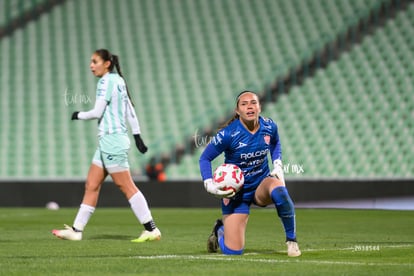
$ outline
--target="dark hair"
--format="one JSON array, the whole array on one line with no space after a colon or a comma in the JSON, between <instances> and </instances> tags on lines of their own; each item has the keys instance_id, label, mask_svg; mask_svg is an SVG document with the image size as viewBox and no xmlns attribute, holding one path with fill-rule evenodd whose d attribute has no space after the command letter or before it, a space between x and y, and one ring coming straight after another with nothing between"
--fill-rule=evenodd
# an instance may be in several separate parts
<instances>
[{"instance_id":1,"label":"dark hair","mask_svg":"<svg viewBox=\"0 0 414 276\"><path fill-rule=\"evenodd\" d=\"M99 49L95 51L95 55L96 54L102 58L105 62L108 61L110 61L109 71L112 72L114 71L114 67L119 75L124 79L126 85L125 79L121 71L118 55L112 54L109 50L105 49ZM131 98L127 84L126 86L127 94L130 100L132 105L134 106L134 104Z\"/></svg>"},{"instance_id":2,"label":"dark hair","mask_svg":"<svg viewBox=\"0 0 414 276\"><path fill-rule=\"evenodd\" d=\"M236 100L236 109L238 106L238 104L241 96L246 93L252 93L258 97L259 98L258 94L256 92L248 90L244 90L237 95ZM239 116L236 112L230 119L223 124L220 128L221 129L227 126L237 119L239 119Z\"/></svg>"}]
</instances>

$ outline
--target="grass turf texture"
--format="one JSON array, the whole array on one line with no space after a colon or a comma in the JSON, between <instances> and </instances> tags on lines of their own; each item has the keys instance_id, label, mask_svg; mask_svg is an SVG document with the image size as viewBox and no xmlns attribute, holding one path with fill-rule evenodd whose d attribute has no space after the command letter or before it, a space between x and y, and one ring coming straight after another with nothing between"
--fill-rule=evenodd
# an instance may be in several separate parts
<instances>
[{"instance_id":1,"label":"grass turf texture","mask_svg":"<svg viewBox=\"0 0 414 276\"><path fill-rule=\"evenodd\" d=\"M253 209L247 229L245 254L241 256L226 256L219 254L207 254L206 249L206 241L215 220L220 216L219 209L152 209L152 213L163 235L161 241L136 244L129 241L140 234L142 228L136 221L130 208L98 208L91 220L83 236L84 240L75 242L56 239L50 232L54 228L61 228L63 223L72 224L77 208L65 208L55 211L39 208L0 208L0 275L133 275L230 275L286 275L412 275L414 268L414 215L412 211L311 209L297 209L297 232L302 255L298 258L287 258L283 229L274 209Z\"/></svg>"}]
</instances>

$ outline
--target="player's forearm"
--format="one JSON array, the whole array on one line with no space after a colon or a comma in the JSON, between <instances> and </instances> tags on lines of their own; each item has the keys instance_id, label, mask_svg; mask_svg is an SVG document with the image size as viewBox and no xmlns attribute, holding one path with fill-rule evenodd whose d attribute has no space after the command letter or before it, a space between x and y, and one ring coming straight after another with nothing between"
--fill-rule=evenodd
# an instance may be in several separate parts
<instances>
[{"instance_id":1,"label":"player's forearm","mask_svg":"<svg viewBox=\"0 0 414 276\"><path fill-rule=\"evenodd\" d=\"M282 154L281 145L279 141L278 141L276 145L272 146L271 145L270 151L271 149L271 153L272 161L278 160L282 160Z\"/></svg>"},{"instance_id":2,"label":"player's forearm","mask_svg":"<svg viewBox=\"0 0 414 276\"><path fill-rule=\"evenodd\" d=\"M212 178L212 170L211 161L215 159L220 153L210 144L209 144L203 152L199 160L199 166L202 178L204 180L211 178Z\"/></svg>"},{"instance_id":3,"label":"player's forearm","mask_svg":"<svg viewBox=\"0 0 414 276\"><path fill-rule=\"evenodd\" d=\"M88 111L82 111L78 113L78 119L84 120L97 119L101 118L107 105L107 101L98 99L95 103L95 105L93 109Z\"/></svg>"},{"instance_id":4,"label":"player's forearm","mask_svg":"<svg viewBox=\"0 0 414 276\"><path fill-rule=\"evenodd\" d=\"M126 113L126 117L129 124L131 128L132 134L136 135L141 133L138 118L132 105L130 101L128 101Z\"/></svg>"},{"instance_id":5,"label":"player's forearm","mask_svg":"<svg viewBox=\"0 0 414 276\"><path fill-rule=\"evenodd\" d=\"M139 123L137 117L127 116L127 119L129 124L131 128L132 134L137 135L135 134L140 134L140 128Z\"/></svg>"}]
</instances>

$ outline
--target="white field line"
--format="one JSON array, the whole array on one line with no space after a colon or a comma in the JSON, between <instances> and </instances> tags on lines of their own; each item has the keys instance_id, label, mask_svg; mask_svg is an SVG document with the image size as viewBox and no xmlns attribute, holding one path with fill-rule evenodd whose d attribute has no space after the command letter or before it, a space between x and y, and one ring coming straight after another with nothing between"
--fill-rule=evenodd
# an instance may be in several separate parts
<instances>
[{"instance_id":1,"label":"white field line","mask_svg":"<svg viewBox=\"0 0 414 276\"><path fill-rule=\"evenodd\" d=\"M245 257L231 257L223 255L218 255L214 256L210 255L175 255L173 254L171 255L130 256L130 258L136 259L147 260L165 259L180 260L204 260L228 262L240 262L263 263L294 263L296 264L301 263L308 264L331 265L348 265L371 266L406 266L410 267L414 266L414 264L408 263L403 264L399 263L385 262L356 262L338 261L308 260L300 258L278 259L247 258ZM310 249L302 250L302 252L333 251L352 251L356 249L353 246L348 248L328 249ZM400 245L383 245L379 248L396 248L413 247L413 244L402 244ZM243 256L249 256L260 255L260 253L247 253Z\"/></svg>"},{"instance_id":2,"label":"white field line","mask_svg":"<svg viewBox=\"0 0 414 276\"><path fill-rule=\"evenodd\" d=\"M218 256L214 257L205 255L198 256L192 255L156 255L152 256L133 256L129 258L145 260L158 260L162 259L185 260L204 260L228 262L239 262L262 263L269 263L273 264L280 263L310 264L329 265L348 265L371 266L407 266L409 267L414 266L414 264L388 263L380 262L376 263L370 262L357 262L335 261L325 261L301 260L300 258L290 259L262 259L242 258L238 258L223 256Z\"/></svg>"}]
</instances>

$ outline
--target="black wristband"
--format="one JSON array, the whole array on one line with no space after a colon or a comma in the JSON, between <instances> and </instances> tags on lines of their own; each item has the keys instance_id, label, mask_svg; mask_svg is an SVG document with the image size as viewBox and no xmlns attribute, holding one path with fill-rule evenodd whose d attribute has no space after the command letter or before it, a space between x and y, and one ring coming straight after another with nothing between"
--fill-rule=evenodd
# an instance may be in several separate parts
<instances>
[{"instance_id":1,"label":"black wristband","mask_svg":"<svg viewBox=\"0 0 414 276\"><path fill-rule=\"evenodd\" d=\"M77 112L73 112L71 119L72 120L78 120L79 118L78 117L79 111L75 111Z\"/></svg>"}]
</instances>

